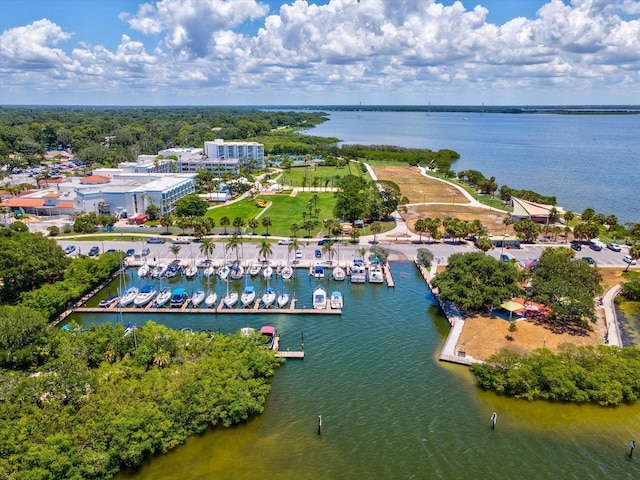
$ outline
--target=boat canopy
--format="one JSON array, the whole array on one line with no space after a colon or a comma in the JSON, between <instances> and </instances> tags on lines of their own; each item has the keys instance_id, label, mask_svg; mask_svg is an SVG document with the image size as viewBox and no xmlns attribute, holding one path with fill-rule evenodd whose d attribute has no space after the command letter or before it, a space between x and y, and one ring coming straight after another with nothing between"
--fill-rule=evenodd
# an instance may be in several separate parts
<instances>
[{"instance_id":1,"label":"boat canopy","mask_svg":"<svg viewBox=\"0 0 640 480\"><path fill-rule=\"evenodd\" d=\"M244 293L250 293L255 291L255 290L254 286L250 285L246 285L244 289Z\"/></svg>"},{"instance_id":2,"label":"boat canopy","mask_svg":"<svg viewBox=\"0 0 640 480\"><path fill-rule=\"evenodd\" d=\"M264 335L273 336L274 336L276 332L276 328L272 326L262 326L260 330L260 333Z\"/></svg>"},{"instance_id":3,"label":"boat canopy","mask_svg":"<svg viewBox=\"0 0 640 480\"><path fill-rule=\"evenodd\" d=\"M173 295L185 295L186 293L186 289L182 288L178 288L173 291Z\"/></svg>"},{"instance_id":4,"label":"boat canopy","mask_svg":"<svg viewBox=\"0 0 640 480\"><path fill-rule=\"evenodd\" d=\"M152 284L148 284L148 285L143 286L140 291L140 293L150 293L155 290L156 286Z\"/></svg>"}]
</instances>

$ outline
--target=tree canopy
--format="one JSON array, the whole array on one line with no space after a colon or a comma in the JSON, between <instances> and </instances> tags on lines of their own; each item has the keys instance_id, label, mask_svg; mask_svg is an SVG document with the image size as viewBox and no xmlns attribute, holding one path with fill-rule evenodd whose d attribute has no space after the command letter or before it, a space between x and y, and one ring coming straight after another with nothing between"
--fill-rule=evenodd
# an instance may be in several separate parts
<instances>
[{"instance_id":1,"label":"tree canopy","mask_svg":"<svg viewBox=\"0 0 640 480\"><path fill-rule=\"evenodd\" d=\"M237 334L225 335L177 331L149 322L136 330L134 334L126 334L123 326L106 323L83 332L78 328L67 331L49 330L44 320L28 308L0 307L0 341L10 354L1 358L0 390L3 400L0 404L0 476L8 478L58 478L83 480L111 478L120 468L138 466L146 456L166 451L185 441L188 436L199 433L214 425L228 426L246 420L250 415L262 412L270 386L268 381L280 361L264 345L260 333L248 338ZM29 326L17 334L16 329L26 314Z\"/></svg>"},{"instance_id":2,"label":"tree canopy","mask_svg":"<svg viewBox=\"0 0 640 480\"><path fill-rule=\"evenodd\" d=\"M0 228L0 303L12 303L18 300L21 293L30 291L52 281L61 278L65 268L70 264L70 259L66 257L64 252L53 239L47 238L37 233L19 232L6 228Z\"/></svg>"},{"instance_id":3,"label":"tree canopy","mask_svg":"<svg viewBox=\"0 0 640 480\"><path fill-rule=\"evenodd\" d=\"M633 347L622 348L602 345L595 347L577 347L572 344L562 344L557 355L548 349L539 349L528 355L522 355L506 348L493 355L484 363L473 364L470 369L482 387L513 396L530 400L539 399L557 400L577 402L596 402L602 405L617 405L622 402L636 401L640 395L640 378L637 374L640 369L640 349Z\"/></svg>"},{"instance_id":4,"label":"tree canopy","mask_svg":"<svg viewBox=\"0 0 640 480\"><path fill-rule=\"evenodd\" d=\"M600 285L601 275L585 261L581 259L575 259L573 251L567 248L547 248L542 252L532 273L531 282L527 290L528 296L536 301L549 306L553 312L548 318L548 322L559 327L566 327L574 325L591 331L591 325L585 319L595 322L596 318L595 314L594 297L600 294L603 289Z\"/></svg>"},{"instance_id":5,"label":"tree canopy","mask_svg":"<svg viewBox=\"0 0 640 480\"><path fill-rule=\"evenodd\" d=\"M445 301L451 302L464 310L474 310L489 309L511 298L519 292L518 279L518 272L512 262L502 262L481 252L473 252L471 253L450 255L446 270L436 275L432 284L439 289L440 298Z\"/></svg>"},{"instance_id":6,"label":"tree canopy","mask_svg":"<svg viewBox=\"0 0 640 480\"><path fill-rule=\"evenodd\" d=\"M181 198L175 202L175 214L179 217L202 217L206 214L208 207L207 203L194 193Z\"/></svg>"}]
</instances>

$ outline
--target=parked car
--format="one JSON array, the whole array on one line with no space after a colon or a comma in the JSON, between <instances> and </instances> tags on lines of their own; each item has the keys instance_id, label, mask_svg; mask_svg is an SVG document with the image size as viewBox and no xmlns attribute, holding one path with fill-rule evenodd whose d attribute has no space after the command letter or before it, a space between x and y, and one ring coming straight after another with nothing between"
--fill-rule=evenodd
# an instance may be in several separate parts
<instances>
[{"instance_id":1,"label":"parked car","mask_svg":"<svg viewBox=\"0 0 640 480\"><path fill-rule=\"evenodd\" d=\"M631 265L637 265L637 261L634 259L629 255L624 255L623 257L623 261Z\"/></svg>"},{"instance_id":2,"label":"parked car","mask_svg":"<svg viewBox=\"0 0 640 480\"><path fill-rule=\"evenodd\" d=\"M302 251L298 250L297 250L295 254L296 259L300 259L304 256L303 255Z\"/></svg>"},{"instance_id":3,"label":"parked car","mask_svg":"<svg viewBox=\"0 0 640 480\"><path fill-rule=\"evenodd\" d=\"M315 258L320 258L322 257L322 253L321 250L315 250Z\"/></svg>"},{"instance_id":4,"label":"parked car","mask_svg":"<svg viewBox=\"0 0 640 480\"><path fill-rule=\"evenodd\" d=\"M142 256L148 256L150 253L150 249L148 248L144 248L142 251Z\"/></svg>"},{"instance_id":5,"label":"parked car","mask_svg":"<svg viewBox=\"0 0 640 480\"><path fill-rule=\"evenodd\" d=\"M126 252L126 256L131 256L135 255L135 250L133 249L128 249Z\"/></svg>"},{"instance_id":6,"label":"parked car","mask_svg":"<svg viewBox=\"0 0 640 480\"><path fill-rule=\"evenodd\" d=\"M618 244L614 243L609 243L605 246L607 246L607 248L615 252L619 252L621 251L621 247Z\"/></svg>"},{"instance_id":7,"label":"parked car","mask_svg":"<svg viewBox=\"0 0 640 480\"><path fill-rule=\"evenodd\" d=\"M602 249L602 245L598 243L591 243L590 246L591 249L595 251L601 251Z\"/></svg>"},{"instance_id":8,"label":"parked car","mask_svg":"<svg viewBox=\"0 0 640 480\"><path fill-rule=\"evenodd\" d=\"M509 255L505 254L501 254L500 257L501 260L505 262L508 262L510 259Z\"/></svg>"},{"instance_id":9,"label":"parked car","mask_svg":"<svg viewBox=\"0 0 640 480\"><path fill-rule=\"evenodd\" d=\"M150 237L146 242L146 243L151 244L164 244L166 240L159 237Z\"/></svg>"},{"instance_id":10,"label":"parked car","mask_svg":"<svg viewBox=\"0 0 640 480\"><path fill-rule=\"evenodd\" d=\"M583 260L588 261L586 262L590 265L595 265L596 263L595 259L591 257L587 256L588 257L583 257Z\"/></svg>"},{"instance_id":11,"label":"parked car","mask_svg":"<svg viewBox=\"0 0 640 480\"><path fill-rule=\"evenodd\" d=\"M70 254L74 252L76 249L77 248L73 245L68 245L64 250L66 254Z\"/></svg>"},{"instance_id":12,"label":"parked car","mask_svg":"<svg viewBox=\"0 0 640 480\"><path fill-rule=\"evenodd\" d=\"M97 246L92 246L88 253L89 256L95 256L99 254L99 247Z\"/></svg>"},{"instance_id":13,"label":"parked car","mask_svg":"<svg viewBox=\"0 0 640 480\"><path fill-rule=\"evenodd\" d=\"M277 241L278 245L289 245L291 244L291 240L287 239L281 239Z\"/></svg>"},{"instance_id":14,"label":"parked car","mask_svg":"<svg viewBox=\"0 0 640 480\"><path fill-rule=\"evenodd\" d=\"M577 251L581 251L582 250L582 246L578 243L571 243L571 248Z\"/></svg>"},{"instance_id":15,"label":"parked car","mask_svg":"<svg viewBox=\"0 0 640 480\"><path fill-rule=\"evenodd\" d=\"M173 240L174 245L175 244L190 244L190 242L189 238L185 237L178 237Z\"/></svg>"},{"instance_id":16,"label":"parked car","mask_svg":"<svg viewBox=\"0 0 640 480\"><path fill-rule=\"evenodd\" d=\"M318 245L322 246L323 245L327 243L329 243L333 241L331 238L323 238L318 241Z\"/></svg>"}]
</instances>

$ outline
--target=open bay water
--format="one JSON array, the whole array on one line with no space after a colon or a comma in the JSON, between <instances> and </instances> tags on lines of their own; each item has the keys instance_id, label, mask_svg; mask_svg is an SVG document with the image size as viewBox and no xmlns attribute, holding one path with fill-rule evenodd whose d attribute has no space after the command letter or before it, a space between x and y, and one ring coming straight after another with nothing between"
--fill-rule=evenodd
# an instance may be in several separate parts
<instances>
[{"instance_id":1,"label":"open bay water","mask_svg":"<svg viewBox=\"0 0 640 480\"><path fill-rule=\"evenodd\" d=\"M559 206L579 213L589 207L606 215L613 214L618 216L620 223L640 221L640 115L586 115L417 112L329 111L329 121L307 131L313 135L337 137L347 144L395 145L409 148L450 149L457 151L462 157L451 166L455 172L470 169L481 171L486 177L495 176L499 186L506 184L513 188L533 190L546 195L556 195Z\"/></svg>"},{"instance_id":2,"label":"open bay water","mask_svg":"<svg viewBox=\"0 0 640 480\"><path fill-rule=\"evenodd\" d=\"M148 319L177 328L205 329L227 333L248 326L275 325L280 333L282 349L298 350L303 331L306 359L289 361L276 372L264 414L231 429L215 428L164 455L155 456L134 472L122 472L116 479L305 479L480 479L487 478L558 479L640 479L640 459L628 460L628 441L640 438L640 403L612 408L510 399L478 388L467 367L438 362L438 355L450 327L433 305L431 294L413 264L393 262L394 290L382 285L356 285L324 279L319 282L329 292L338 288L346 298L342 316L258 314L124 314L122 320L140 324ZM274 287L296 293L300 306L311 305L311 292L317 282L300 269L294 282L273 281ZM90 322L119 321L116 313L76 316L86 327ZM190 291L205 280L176 280L171 288L185 287ZM143 285L131 270L127 276L127 284ZM491 430L491 412L498 412L497 429ZM317 434L317 415L323 415L322 435ZM221 295L227 286L219 281L212 286ZM117 280L104 291L104 295L118 288ZM264 287L263 282L253 281L258 291ZM231 284L239 292L243 282Z\"/></svg>"}]
</instances>

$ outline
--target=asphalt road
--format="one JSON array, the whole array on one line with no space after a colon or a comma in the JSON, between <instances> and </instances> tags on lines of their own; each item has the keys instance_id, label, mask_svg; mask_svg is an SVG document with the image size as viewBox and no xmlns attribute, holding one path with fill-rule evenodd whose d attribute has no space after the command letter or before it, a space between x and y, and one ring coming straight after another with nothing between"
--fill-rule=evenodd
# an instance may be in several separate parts
<instances>
[{"instance_id":1,"label":"asphalt road","mask_svg":"<svg viewBox=\"0 0 640 480\"><path fill-rule=\"evenodd\" d=\"M176 258L169 249L172 244L170 237L165 244L146 244L148 237L134 236L123 234L123 239L105 241L85 239L58 239L58 243L64 248L68 245L74 245L77 249L70 255L87 254L92 246L96 246L101 253L110 249L125 251L133 248L138 256L144 248L149 248L149 259L158 258ZM381 238L379 244L390 250L389 261L412 261L419 247L427 248L432 251L437 263L447 263L447 259L451 254L478 251L470 242L457 243L449 242L444 243L418 244L409 242L401 243ZM621 258L628 253L628 247L623 247L622 252L614 252L605 248L601 251L594 251L585 246L577 253L575 258L588 257L594 258L598 266L607 267L627 267ZM489 251L489 255L499 258L503 252L521 262L537 258L542 250L550 246L569 246L565 244L535 244L533 245L523 245L518 249L504 249L496 248ZM357 249L372 247L371 243L361 239L360 244L346 244L335 245L336 253L333 260L338 260L342 263L349 262L357 255ZM205 255L200 252L199 243L181 244L181 249L177 256L178 260L204 259ZM254 237L254 241L245 241L239 255L248 263L258 260L259 245L255 240L263 237ZM270 260L275 263L285 263L288 257L293 260L293 252L289 253L287 246L276 244L277 238L271 237L273 254ZM308 242L303 239L301 251L303 256L299 260L306 263L316 261L315 250L322 250L315 239ZM226 256L223 239L216 240L214 253L209 257L215 260L221 260ZM226 252L229 258L235 257L235 251Z\"/></svg>"}]
</instances>

